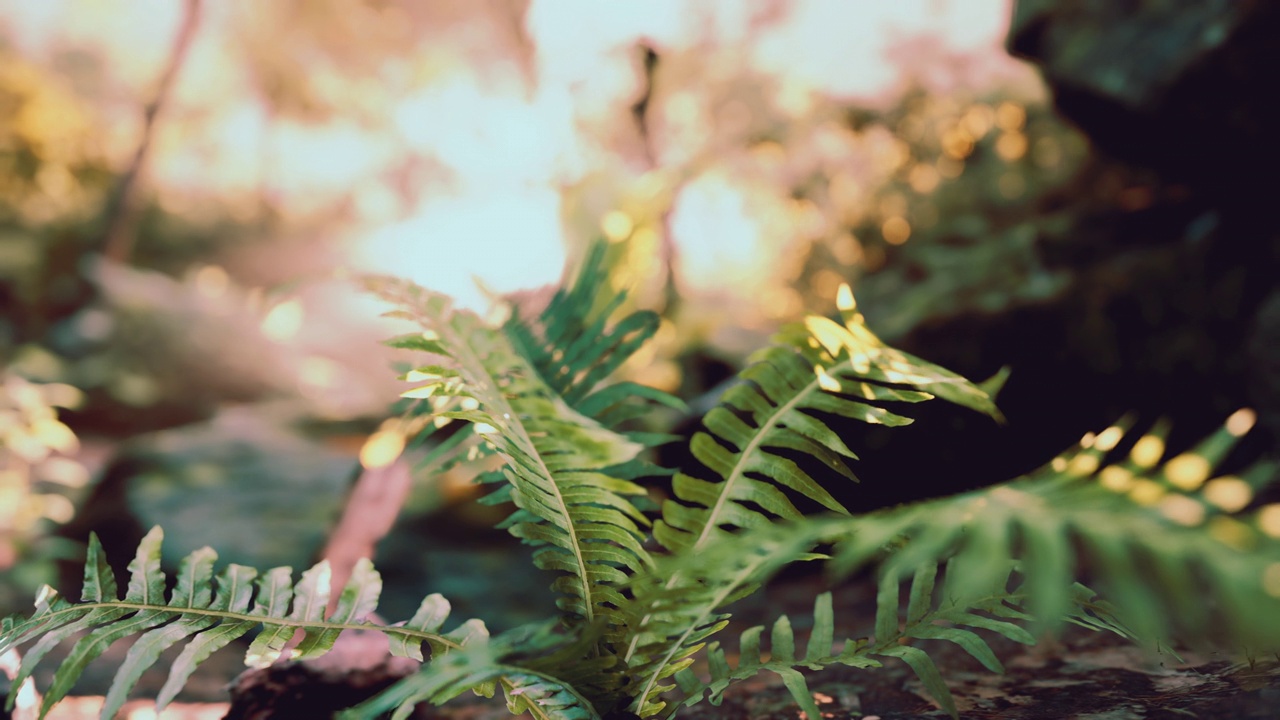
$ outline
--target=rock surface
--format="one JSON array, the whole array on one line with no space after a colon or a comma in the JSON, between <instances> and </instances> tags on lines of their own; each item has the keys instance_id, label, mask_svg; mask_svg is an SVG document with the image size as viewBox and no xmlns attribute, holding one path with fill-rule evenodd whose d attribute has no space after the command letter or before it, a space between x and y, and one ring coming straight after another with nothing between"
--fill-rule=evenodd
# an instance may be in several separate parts
<instances>
[{"instance_id":1,"label":"rock surface","mask_svg":"<svg viewBox=\"0 0 1280 720\"><path fill-rule=\"evenodd\" d=\"M1280 6L1274 3L1075 0L1023 0L1017 4L1007 45L1039 68L1060 112L1082 129L1098 151L1075 179L1028 206L1018 231L1029 236L1027 278L1052 279L1050 292L1033 294L1008 289L1008 300L985 307L934 297L931 312L888 337L904 349L980 380L1007 364L1013 373L998 402L1010 422L1003 428L972 414L932 402L917 425L889 432L874 427L864 433L858 473L866 482L840 498L858 510L991 484L1031 470L1083 436L1133 412L1142 424L1166 417L1174 427L1170 449L1194 443L1239 407L1256 408L1262 421L1233 462L1244 463L1272 450L1280 433L1280 367L1275 354L1274 295L1280 291L1280 221L1271 208L1280 158L1280 99L1273 69L1280 66ZM892 268L865 279L863 296L917 294L926 287ZM953 251L977 266L987 262L983 242ZM877 328L876 302L867 314ZM923 268L929 277L947 269Z\"/></svg>"},{"instance_id":2,"label":"rock surface","mask_svg":"<svg viewBox=\"0 0 1280 720\"><path fill-rule=\"evenodd\" d=\"M1273 69L1280 65L1280 45L1273 41L1280 29L1280 5L1256 0L1204 0L1193 3L1170 0L1115 2L1108 0L1019 0L1015 10L1008 41L1010 51L1038 65L1063 114L1081 126L1098 145L1117 158L1156 168L1208 191L1243 190L1252 185L1276 186L1275 174L1266 172L1280 162L1280 138L1274 131L1280 121L1280 101Z\"/></svg>"}]
</instances>

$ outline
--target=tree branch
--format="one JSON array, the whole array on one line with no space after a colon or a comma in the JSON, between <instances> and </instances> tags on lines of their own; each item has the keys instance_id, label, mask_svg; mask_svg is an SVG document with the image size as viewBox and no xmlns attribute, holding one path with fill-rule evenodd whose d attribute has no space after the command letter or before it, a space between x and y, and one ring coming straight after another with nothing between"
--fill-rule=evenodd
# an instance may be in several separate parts
<instances>
[{"instance_id":1,"label":"tree branch","mask_svg":"<svg viewBox=\"0 0 1280 720\"><path fill-rule=\"evenodd\" d=\"M168 64L161 77L153 100L145 107L142 136L131 163L120 179L106 206L104 213L103 252L108 259L118 262L126 262L136 241L136 211L135 202L139 176L147 158L154 135L157 121L168 100L176 78L184 64L199 23L201 0L186 0L185 12L174 41Z\"/></svg>"}]
</instances>

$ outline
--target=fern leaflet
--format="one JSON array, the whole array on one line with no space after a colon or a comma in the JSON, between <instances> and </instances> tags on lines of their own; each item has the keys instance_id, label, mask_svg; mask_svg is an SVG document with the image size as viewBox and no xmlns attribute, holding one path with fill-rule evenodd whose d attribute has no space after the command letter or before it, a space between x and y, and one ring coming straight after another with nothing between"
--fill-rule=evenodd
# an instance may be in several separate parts
<instances>
[{"instance_id":1,"label":"fern leaflet","mask_svg":"<svg viewBox=\"0 0 1280 720\"><path fill-rule=\"evenodd\" d=\"M511 315L503 327L516 349L528 360L550 388L560 395L571 407L611 428L619 428L624 422L648 414L656 404L687 413L688 409L684 402L668 393L629 381L607 383L608 378L653 337L662 321L655 312L644 310L622 313L628 293L616 291L609 282L608 242L598 241L590 246L575 277L555 292L548 303L536 316L525 317L526 308L514 302ZM675 435L634 431L625 433L626 437L649 446L679 439ZM642 475L666 474L660 468L645 463L635 471Z\"/></svg>"}]
</instances>

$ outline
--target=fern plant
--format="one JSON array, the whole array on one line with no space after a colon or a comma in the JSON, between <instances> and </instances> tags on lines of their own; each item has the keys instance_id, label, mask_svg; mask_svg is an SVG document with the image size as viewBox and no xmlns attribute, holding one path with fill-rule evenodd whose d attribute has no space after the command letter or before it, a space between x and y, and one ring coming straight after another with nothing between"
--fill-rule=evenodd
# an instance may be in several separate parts
<instances>
[{"instance_id":1,"label":"fern plant","mask_svg":"<svg viewBox=\"0 0 1280 720\"><path fill-rule=\"evenodd\" d=\"M543 718L593 719L619 713L662 718L698 701L718 702L731 683L763 671L776 672L811 720L820 718L801 671L840 664L873 669L889 657L907 662L942 707L957 714L926 642L953 642L995 672L1002 668L982 633L994 633L1027 644L1066 621L1151 642L1215 643L1256 655L1280 648L1280 505L1241 512L1275 469L1263 464L1237 477L1209 478L1249 417L1239 414L1195 451L1163 461L1160 430L1127 444L1123 426L1110 428L1025 478L992 488L851 517L814 473L853 483L856 458L838 427L909 424L916 404L941 398L999 419L993 397L1003 377L981 385L886 345L868 329L846 286L837 297L840 321L817 316L785 329L744 370L689 443L698 465L669 473L645 460L645 447L673 440L630 424L658 404L683 407L675 397L610 376L657 330L658 318L649 312L622 313L623 300L607 290L607 245L596 245L575 277L536 314L515 305L505 323L489 323L438 294L394 278L368 277L364 283L416 329L389 342L416 354L404 395L427 435L446 424L465 427L437 445L432 457L450 463L465 449L501 457L503 469L477 477L495 488L483 501L514 508L500 526L534 548L534 563L549 574L561 616L491 638L483 622L472 618L446 631L451 606L439 595L428 596L412 619L388 626L372 621L382 582L370 563L360 563L332 603L329 567L323 562L295 577L289 567L264 571L231 564L215 574L213 550L199 550L183 560L171 588L160 566L161 530L153 530L137 549L123 598L96 537L90 541L82 600L72 603L45 587L31 616L6 618L0 632L0 651L27 645L15 689L57 645L75 640L44 695L42 715L67 694L86 666L118 639L135 638L111 685L101 716L111 718L160 652L185 641L156 702L170 702L195 668L215 651L256 631L245 658L252 667L325 654L345 629L384 632L392 654L423 661L422 670L343 714L345 718L406 717L418 703L441 703L469 691L491 696L501 689L512 712ZM878 601L871 638L838 638L832 595L816 597L808 643L800 655L790 620L783 616L770 629L752 628L739 635L736 666L722 645L728 606L795 562L823 562L837 578L869 565L878 568ZM671 475L671 497L653 506L638 478ZM830 512L806 517L796 505L802 499Z\"/></svg>"}]
</instances>

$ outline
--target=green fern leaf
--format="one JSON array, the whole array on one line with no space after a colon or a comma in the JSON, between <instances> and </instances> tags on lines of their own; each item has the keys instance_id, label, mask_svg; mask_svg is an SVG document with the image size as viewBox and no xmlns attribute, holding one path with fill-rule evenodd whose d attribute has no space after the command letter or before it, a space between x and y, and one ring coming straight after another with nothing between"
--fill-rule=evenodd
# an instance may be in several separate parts
<instances>
[{"instance_id":1,"label":"green fern leaf","mask_svg":"<svg viewBox=\"0 0 1280 720\"><path fill-rule=\"evenodd\" d=\"M776 518L798 518L800 514L782 489L792 490L836 512L845 511L823 487L779 450L796 450L821 460L834 471L853 479L846 462L856 456L822 418L832 415L877 424L904 425L911 419L877 404L886 401L913 403L939 396L998 417L988 393L963 378L882 344L850 307L845 314L845 326L817 316L781 331L773 346L757 354L737 384L725 392L720 406L709 412L703 422L707 431L695 434L690 446L695 457L716 475L713 482L678 473L672 485L677 500L664 504L662 520L655 524L655 538L672 552L696 552L708 542L716 528L763 527Z\"/></svg>"},{"instance_id":2,"label":"green fern leaf","mask_svg":"<svg viewBox=\"0 0 1280 720\"><path fill-rule=\"evenodd\" d=\"M951 717L958 718L958 712L955 706L953 698L941 675L929 655L920 649L910 646L897 645L880 650L878 654L895 657L903 660L910 666L923 685L925 689Z\"/></svg>"},{"instance_id":3,"label":"green fern leaf","mask_svg":"<svg viewBox=\"0 0 1280 720\"><path fill-rule=\"evenodd\" d=\"M263 619L263 628L251 644L246 655L246 664L255 668L267 667L279 659L285 645L292 637L298 626L291 623L271 623L270 618L291 619L287 614L293 599L292 567L278 567L270 570L257 580L258 591L254 606L249 614ZM314 577L315 573L304 574L303 583Z\"/></svg>"},{"instance_id":4,"label":"green fern leaf","mask_svg":"<svg viewBox=\"0 0 1280 720\"><path fill-rule=\"evenodd\" d=\"M231 564L214 579L215 553L207 547L194 552L182 561L174 588L166 600L165 579L159 563L162 532L156 527L144 537L129 568L130 576L124 599L114 597L117 585L96 535L90 538L82 603L72 604L47 587L40 592L33 617L23 621L5 620L0 637L0 651L34 641L34 645L26 652L13 687L19 688L54 647L83 632L54 674L40 711L43 718L70 690L89 664L117 640L136 637L110 685L102 712L104 718L114 717L143 673L170 647L187 640L156 700L160 709L170 702L195 669L214 652L261 625L262 631L246 651L246 663L257 667L275 660L296 632L304 635L292 657L315 657L331 649L343 629L377 630L391 637L393 650L411 655L423 641L431 645L433 662L465 646L483 645L488 635L482 623L472 620L445 634L438 632L448 614L448 604L436 596L423 603L425 608L409 625L384 627L365 621L375 609L382 581L368 560L357 563L330 617L325 619L330 573L326 562L307 570L295 586L288 568L276 568L260 575L253 569Z\"/></svg>"},{"instance_id":5,"label":"green fern leaf","mask_svg":"<svg viewBox=\"0 0 1280 720\"><path fill-rule=\"evenodd\" d=\"M634 698L633 711L643 718L660 713L667 706L660 696L675 687L667 679L676 677L694 662L694 656L729 620L722 608L754 591L762 581L797 559L818 558L807 554L815 540L806 533L790 534L769 529L747 535L749 542L740 545L724 531L718 531L721 541L708 545L713 555L673 556L662 559L654 571L633 581L631 585L634 600L630 607L642 609L653 622L636 624L640 627L629 662L633 678L628 694ZM682 581L678 585L668 580L678 574ZM759 656L744 649L743 657ZM744 634L744 648L751 638Z\"/></svg>"},{"instance_id":6,"label":"green fern leaf","mask_svg":"<svg viewBox=\"0 0 1280 720\"><path fill-rule=\"evenodd\" d=\"M719 704L726 689L734 682L767 670L780 676L801 708L814 720L821 717L799 669L817 670L837 663L860 668L878 667L883 656L901 659L911 667L928 692L953 718L956 714L954 702L933 661L924 650L903 643L910 640L940 640L955 643L995 673L1004 671L987 642L970 628L993 631L1021 643L1032 644L1035 640L1023 627L994 617L1005 611L1017 612L1017 595L1005 593L958 603L939 592L940 600L934 599L934 566L921 567L912 581L906 616L901 615L899 603L899 583L896 577L886 575L879 584L874 640L835 642L831 593L824 593L815 600L814 623L804 658L796 658L796 644L789 619L781 616L771 628L769 653L761 651L762 626L747 629L739 639L739 664L733 668L716 642L708 646L707 657L710 679L706 683L683 668L676 678L686 706L700 701L708 692L711 703Z\"/></svg>"},{"instance_id":7,"label":"green fern leaf","mask_svg":"<svg viewBox=\"0 0 1280 720\"><path fill-rule=\"evenodd\" d=\"M690 445L693 454L714 476L710 480L679 472L673 478L674 499L663 503L662 518L654 526L654 538L673 554L696 555L726 533L741 529L764 530L780 519L793 520L802 516L786 493L795 492L833 511L847 512L823 486L785 454L793 450L818 459L845 478L855 478L846 463L857 458L824 418L831 416L890 426L910 424L911 418L882 406L885 402L916 403L938 396L999 418L988 392L953 373L885 345L866 326L849 295L841 291L843 325L819 316L785 328L775 339L774 345L756 354L741 375L741 382L725 391L720 404L703 418L706 431L695 434ZM643 612L640 623L649 633L636 633L625 657L630 664L639 655L651 660L637 689L636 708L644 708L659 691L658 679L671 671L663 665L688 656L693 629L658 617L656 612ZM670 590L691 585L678 569L667 576L664 586ZM672 643L663 654L640 647L656 635ZM688 616L702 622L716 611L699 605L701 594L689 602L702 611Z\"/></svg>"},{"instance_id":8,"label":"green fern leaf","mask_svg":"<svg viewBox=\"0 0 1280 720\"><path fill-rule=\"evenodd\" d=\"M113 718L127 698L128 691L137 683L144 671L155 663L163 651L189 636L206 629L215 623L216 619L202 616L182 615L172 622L142 634L130 649L114 678L106 698L102 714ZM211 581L216 553L207 547L191 553L182 564L170 606L178 608L197 608L209 606L211 598ZM158 576L158 566L152 570Z\"/></svg>"},{"instance_id":9,"label":"green fern leaf","mask_svg":"<svg viewBox=\"0 0 1280 720\"><path fill-rule=\"evenodd\" d=\"M739 577L722 567L728 557L766 547L776 550L770 569L804 557L818 542L835 545L829 567L836 579L872 562L881 564L875 641L847 646L841 657L851 660L890 655L908 662L941 705L951 709L941 681L924 651L900 646L905 639L944 640L958 645L994 672L1002 668L978 630L994 632L1021 643L1032 644L1034 634L1067 622L1167 646L1172 639L1261 653L1280 649L1280 598L1267 581L1269 569L1280 563L1280 539L1272 537L1258 512L1238 512L1241 505L1275 478L1275 466L1264 463L1236 476L1212 479L1212 468L1228 453L1241 431L1224 429L1186 453L1162 462L1163 443L1158 434L1139 439L1128 458L1111 466L1103 463L1122 441L1123 429L1115 426L1033 474L1009 484L852 518L808 519L716 539L693 558L683 558L664 570L694 577L705 592L738 586ZM899 576L913 575L905 616L900 615ZM947 562L942 588L935 588L937 563ZM1088 576L1106 600L1074 579ZM700 686L687 678L679 685L686 691Z\"/></svg>"},{"instance_id":10,"label":"green fern leaf","mask_svg":"<svg viewBox=\"0 0 1280 720\"><path fill-rule=\"evenodd\" d=\"M992 672L1002 673L1004 669L987 642L971 629L979 629L997 633L1011 640L1028 645L1036 643L1034 638L1023 626L999 618L1031 619L1020 609L1021 596L1003 590L1004 582L993 582L989 593L983 597L953 595L944 588L934 600L937 565L925 564L917 568L912 579L906 615L899 621L899 579L893 571L887 569L879 581L875 642L859 645L854 653L898 657L909 665L932 697L953 717L957 716L954 702L935 665L924 650L903 643L905 639L942 640L956 644ZM1006 564L1003 573L1006 582L1011 569ZM948 577L956 573L958 568L948 566Z\"/></svg>"},{"instance_id":11,"label":"green fern leaf","mask_svg":"<svg viewBox=\"0 0 1280 720\"><path fill-rule=\"evenodd\" d=\"M602 622L607 642L621 641L628 619L621 609L627 601L616 588L635 571L653 565L642 543L648 521L627 497L645 495L642 487L615 475L615 468L631 462L642 448L570 407L514 348L505 332L487 326L471 312L455 310L448 299L401 280L372 278L368 287L422 326L429 349L447 360L452 376L427 382L440 416L474 423L485 442L507 461L503 473L509 485L498 497L511 499L519 509L502 524L513 535L536 547L535 564L558 575L552 586L560 595L558 605L574 623L588 626Z\"/></svg>"},{"instance_id":12,"label":"green fern leaf","mask_svg":"<svg viewBox=\"0 0 1280 720\"><path fill-rule=\"evenodd\" d=\"M738 666L733 667L719 643L708 644L706 656L710 681L703 681L687 668L682 668L676 675L676 682L683 696L682 705L690 706L707 697L712 704L720 705L724 693L734 682L749 678L763 671L773 672L779 676L799 706L811 720L818 720L822 716L799 668L818 669L838 662L858 667L875 667L877 662L864 656L842 655L834 643L834 618L831 593L823 593L815 599L814 624L804 658L798 659L795 654L796 643L790 620L785 616L779 617L770 630L770 643L767 651L762 648L763 626L750 627L739 636Z\"/></svg>"},{"instance_id":13,"label":"green fern leaf","mask_svg":"<svg viewBox=\"0 0 1280 720\"><path fill-rule=\"evenodd\" d=\"M12 626L0 640L0 653L37 637L38 641L26 652L12 685L15 690L21 686L48 652L65 640L100 623L108 623L129 614L129 610L99 604L109 601L116 601L116 581L96 536L91 536L88 549L82 595L86 605L73 605L60 597L52 588L45 586L37 598L35 615L25 622ZM17 693L10 692L7 701L7 709L12 709Z\"/></svg>"},{"instance_id":14,"label":"green fern leaf","mask_svg":"<svg viewBox=\"0 0 1280 720\"><path fill-rule=\"evenodd\" d=\"M344 624L360 622L374 612L382 589L381 579L369 559L361 559L353 567L347 583L339 597L333 613L328 618L328 622ZM330 628L308 631L303 639L294 650L294 659L307 659L322 655L332 648L340 635L342 629ZM307 621L324 620L325 604L321 604L318 609L309 608L304 614ZM329 584L329 569L326 562L323 566L323 577L318 579L326 589ZM317 601L322 597L327 605L327 592L317 594Z\"/></svg>"},{"instance_id":15,"label":"green fern leaf","mask_svg":"<svg viewBox=\"0 0 1280 720\"><path fill-rule=\"evenodd\" d=\"M431 633L436 633L447 618L451 610L450 604L442 595L432 593L425 598L414 615L404 626L410 629ZM409 636L390 635L390 651L394 656L407 657L420 661L424 660L420 643L409 643Z\"/></svg>"},{"instance_id":16,"label":"green fern leaf","mask_svg":"<svg viewBox=\"0 0 1280 720\"><path fill-rule=\"evenodd\" d=\"M78 641L55 673L51 684L46 691L40 713L42 717L68 693L89 662L96 658L118 639L145 631L168 620L164 615L146 606L163 601L165 579L159 568L159 552L162 535L157 528L148 533L140 544L135 557L128 567L131 574L124 602L141 608L138 612L105 625L99 625Z\"/></svg>"},{"instance_id":17,"label":"green fern leaf","mask_svg":"<svg viewBox=\"0 0 1280 720\"><path fill-rule=\"evenodd\" d=\"M897 570L887 564L878 587L874 639L834 643L834 616L829 595L820 596L814 606L814 628L802 659L798 654L787 618L780 618L770 633L771 654L761 653L762 627L752 628L741 635L738 667L732 669L715 642L708 644L706 655L711 680L703 682L687 671L692 656L681 656L684 661L675 678L687 705L698 701L706 692L714 703L731 683L764 670L820 668L839 663L864 668L877 666L884 656L900 658L910 665L942 707L950 708L950 698L937 683L937 672L923 650L902 649L903 643L916 640L946 641L956 644L996 673L1002 670L1000 663L978 631L995 632L1019 643L1032 644L1035 639L1024 626L1034 620L1024 611L1020 592L1004 590L1014 566L1005 562L1002 577L992 581L988 595L959 597L936 585L937 565L923 564L915 569L903 612ZM679 607L678 590L665 589L661 579L675 572L693 580L695 599L715 595L730 596L735 589L761 583L790 562L802 559L821 559L807 551L816 544L837 537L853 521L810 519L794 523L780 523L766 529L722 537L696 556L662 559L655 578L644 580L664 590L646 590L645 582L636 582L638 601L671 594L671 605ZM1074 597L1079 606L1073 611L1084 621L1105 625L1112 618L1107 608L1093 600L1092 593L1081 587ZM755 565L748 583L731 568L735 558L754 555L768 559ZM787 676L798 703L812 702L795 677ZM656 699L651 702L654 714L663 708ZM948 577L958 570L948 567Z\"/></svg>"},{"instance_id":18,"label":"green fern leaf","mask_svg":"<svg viewBox=\"0 0 1280 720\"><path fill-rule=\"evenodd\" d=\"M170 668L169 674L157 697L157 709L161 710L168 705L186 683L190 676L210 655L246 634L258 625L256 621L232 619L247 614L253 593L253 581L258 572L253 568L231 564L218 577L212 602L207 605L209 610L229 613L219 624L217 616L182 615L177 622L194 625L196 619L212 618L210 625L197 630L198 634L185 646ZM182 637L172 637L173 644L180 641ZM189 607L194 609L202 606L194 602ZM189 557L184 566L192 562ZM117 679L112 686L119 684Z\"/></svg>"},{"instance_id":19,"label":"green fern leaf","mask_svg":"<svg viewBox=\"0 0 1280 720\"><path fill-rule=\"evenodd\" d=\"M657 332L660 322L658 315L650 311L634 311L615 320L628 294L614 290L610 282L609 243L598 241L590 245L574 278L557 291L536 318L526 318L517 303L504 328L514 345L538 372L550 388L564 398L574 409L611 427L649 409L649 403L661 404L682 411L688 411L683 402L667 393L630 382L602 384Z\"/></svg>"},{"instance_id":20,"label":"green fern leaf","mask_svg":"<svg viewBox=\"0 0 1280 720\"><path fill-rule=\"evenodd\" d=\"M1045 630L1068 621L1135 635L1152 643L1168 644L1174 640L1263 651L1280 647L1280 599L1266 590L1266 570L1280 560L1280 541L1263 533L1255 515L1238 509L1275 477L1275 466L1264 463L1236 476L1212 479L1212 471L1238 439L1226 427L1182 455L1160 463L1163 442L1160 427L1134 444L1136 454L1111 464L1104 463L1121 441L1123 428L1117 425L1026 477L1001 486L890 510L845 522L833 565L841 574L883 557L887 569L907 571L922 564L950 558L946 593L959 598L984 595L1004 581L1005 568L1016 559L1028 610ZM1082 616L1076 578L1086 576L1109 602Z\"/></svg>"},{"instance_id":21,"label":"green fern leaf","mask_svg":"<svg viewBox=\"0 0 1280 720\"><path fill-rule=\"evenodd\" d=\"M582 699L561 685L544 681L511 683L510 687L504 689L508 709L515 716L528 715L539 720L585 720L594 716L584 705Z\"/></svg>"},{"instance_id":22,"label":"green fern leaf","mask_svg":"<svg viewBox=\"0 0 1280 720\"><path fill-rule=\"evenodd\" d=\"M487 643L476 643L461 651L451 653L433 662L429 672L419 672L400 681L372 698L339 714L344 720L374 720L392 712L392 719L400 720L409 716L417 705L425 702L440 705L472 688L492 682L502 674L488 649Z\"/></svg>"},{"instance_id":23,"label":"green fern leaf","mask_svg":"<svg viewBox=\"0 0 1280 720\"><path fill-rule=\"evenodd\" d=\"M931 608L933 602L926 594L931 593L933 584L933 572L916 576L928 589L927 593L913 589L911 601L916 604L915 613L919 617L913 622L909 621L903 629L899 630L899 584L896 576L883 577L878 587L875 632L875 644L866 647L865 652L900 658L912 668L927 690L951 716L957 716L953 700L935 665L926 653L917 648L901 645L897 642L910 630L921 627L930 614L926 611L921 613L920 606ZM913 614L909 604L908 614Z\"/></svg>"}]
</instances>

